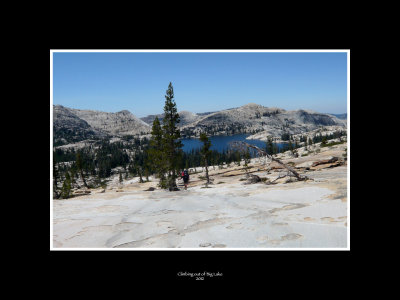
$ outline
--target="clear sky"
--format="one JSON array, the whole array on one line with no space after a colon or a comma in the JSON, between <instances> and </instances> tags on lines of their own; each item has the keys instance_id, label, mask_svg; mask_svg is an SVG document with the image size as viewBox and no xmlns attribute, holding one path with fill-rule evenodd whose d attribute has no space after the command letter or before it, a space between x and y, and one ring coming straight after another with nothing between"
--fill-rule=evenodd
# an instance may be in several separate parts
<instances>
[{"instance_id":1,"label":"clear sky","mask_svg":"<svg viewBox=\"0 0 400 300\"><path fill-rule=\"evenodd\" d=\"M275 53L268 52L258 53L227 53L182 53L170 52L156 53L152 52L106 53L55 52L53 58L53 103L72 108L97 110L109 112L128 110L138 117L162 113L165 100L165 93L171 81L173 85L178 111L185 110L198 113L225 109L244 105L251 102L270 107L279 107L287 110L308 109L324 113L347 113L347 53L301 53L297 52Z\"/></svg>"}]
</instances>

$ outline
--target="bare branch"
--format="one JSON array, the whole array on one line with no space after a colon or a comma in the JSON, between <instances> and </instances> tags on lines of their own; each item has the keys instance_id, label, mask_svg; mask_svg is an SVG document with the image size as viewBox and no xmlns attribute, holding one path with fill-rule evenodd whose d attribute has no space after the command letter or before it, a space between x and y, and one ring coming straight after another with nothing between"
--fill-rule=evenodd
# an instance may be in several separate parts
<instances>
[{"instance_id":1,"label":"bare branch","mask_svg":"<svg viewBox=\"0 0 400 300\"><path fill-rule=\"evenodd\" d=\"M243 149L243 147L255 149L258 153L260 156L264 156L272 161L274 161L281 165L291 173L300 181L302 181L308 179L306 176L300 176L295 170L278 159L273 157L274 156L270 155L265 151L254 145L252 145L242 141L236 141L232 143L236 148Z\"/></svg>"}]
</instances>

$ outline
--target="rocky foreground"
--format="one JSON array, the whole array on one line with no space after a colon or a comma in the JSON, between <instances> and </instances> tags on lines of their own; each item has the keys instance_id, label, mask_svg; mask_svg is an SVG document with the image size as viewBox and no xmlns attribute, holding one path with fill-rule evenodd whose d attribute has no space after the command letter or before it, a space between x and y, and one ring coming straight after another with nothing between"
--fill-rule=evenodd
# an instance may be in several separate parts
<instances>
[{"instance_id":1,"label":"rocky foreground","mask_svg":"<svg viewBox=\"0 0 400 300\"><path fill-rule=\"evenodd\" d=\"M330 147L313 146L315 151L299 152L300 157L294 158L287 154L279 154L279 159L292 166L303 176L307 176L310 180L298 181L287 175L287 171L277 164L266 162L262 159L253 159L247 177L243 166L232 166L222 169L210 167L210 174L214 183L205 188L204 174L199 167L198 173L192 174L188 190L170 192L157 189L157 180L139 184L137 178L118 184L118 178L105 190L99 189L65 200L53 200L53 248L137 248L226 249L255 248L259 249L294 248L326 248L345 249L349 247L348 227L349 223L347 193L347 163L343 158L347 144L341 144ZM300 156L307 152L307 156Z\"/></svg>"}]
</instances>

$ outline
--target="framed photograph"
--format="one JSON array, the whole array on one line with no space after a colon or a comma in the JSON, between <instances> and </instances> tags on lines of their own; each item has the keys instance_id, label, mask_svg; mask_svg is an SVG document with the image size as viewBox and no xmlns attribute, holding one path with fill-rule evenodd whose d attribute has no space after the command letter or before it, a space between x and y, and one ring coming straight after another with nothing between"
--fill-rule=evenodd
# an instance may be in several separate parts
<instances>
[{"instance_id":1,"label":"framed photograph","mask_svg":"<svg viewBox=\"0 0 400 300\"><path fill-rule=\"evenodd\" d=\"M350 201L349 196L350 150L350 49L296 50L241 49L185 50L111 50L91 49L69 50L50 50L50 250L148 251L350 251ZM217 270L188 271L180 269L176 276L202 280L224 276Z\"/></svg>"}]
</instances>

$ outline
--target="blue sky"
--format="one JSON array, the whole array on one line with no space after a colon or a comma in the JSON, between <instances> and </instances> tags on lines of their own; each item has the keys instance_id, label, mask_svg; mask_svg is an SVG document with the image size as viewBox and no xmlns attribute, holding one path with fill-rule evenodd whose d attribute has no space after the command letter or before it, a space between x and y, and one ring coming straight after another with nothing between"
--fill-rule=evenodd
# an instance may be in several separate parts
<instances>
[{"instance_id":1,"label":"blue sky","mask_svg":"<svg viewBox=\"0 0 400 300\"><path fill-rule=\"evenodd\" d=\"M111 112L128 110L138 117L162 113L165 100L165 93L171 81L173 85L178 111L185 110L199 113L241 106L251 102L270 107L279 107L287 110L306 109L327 113L347 113L347 53L304 53L293 52L279 53L266 52L239 53L235 52L213 53L181 53L172 52L154 53L148 52L110 53L55 52L53 58L53 103L72 108L97 110Z\"/></svg>"}]
</instances>

